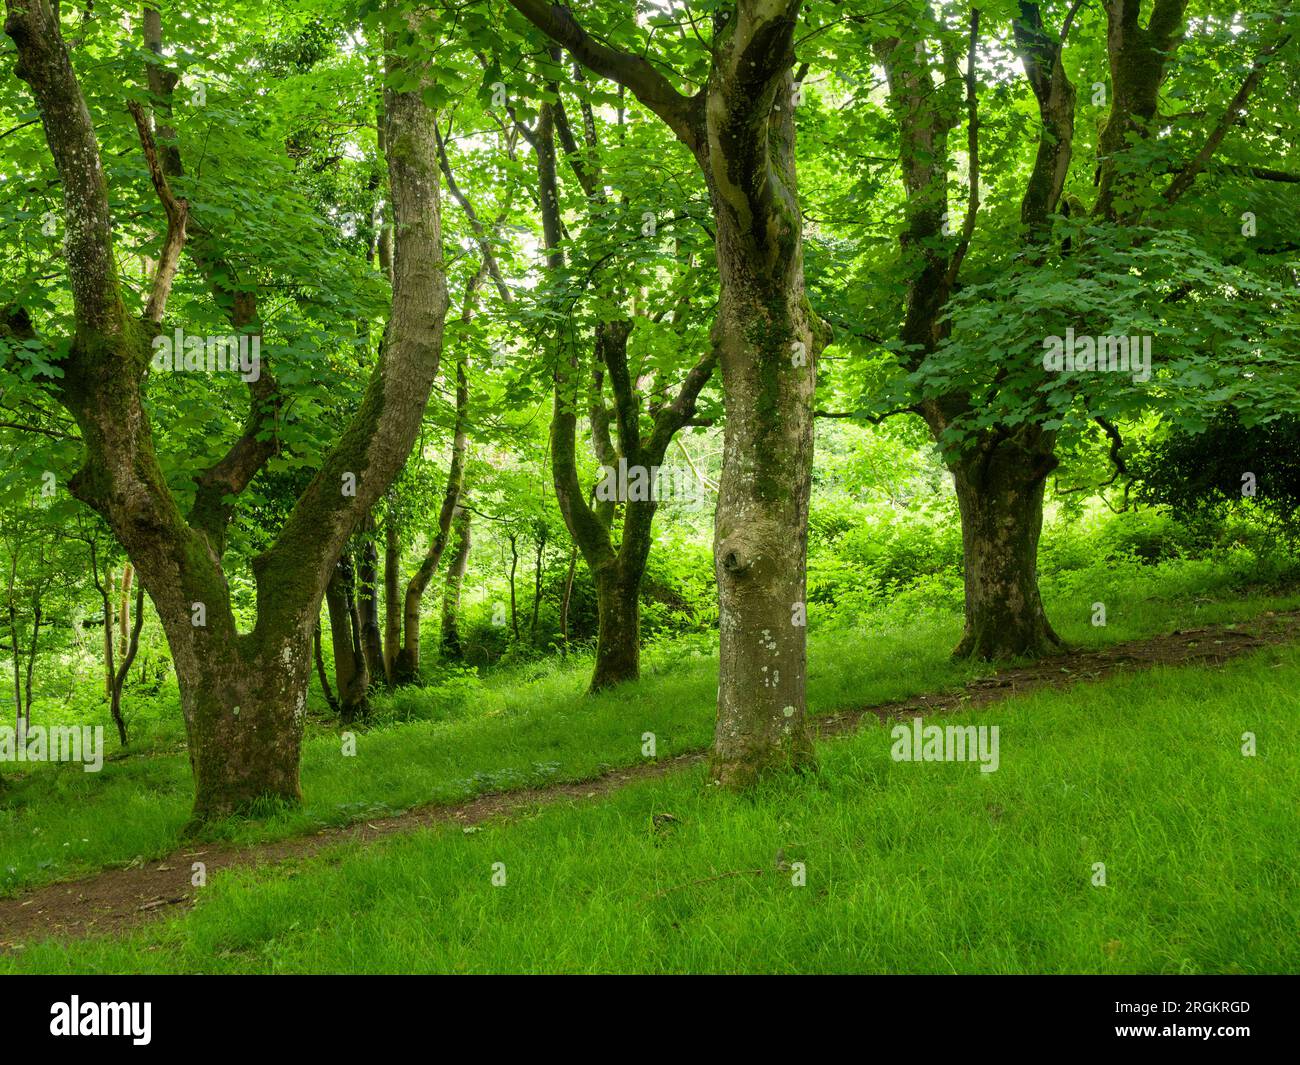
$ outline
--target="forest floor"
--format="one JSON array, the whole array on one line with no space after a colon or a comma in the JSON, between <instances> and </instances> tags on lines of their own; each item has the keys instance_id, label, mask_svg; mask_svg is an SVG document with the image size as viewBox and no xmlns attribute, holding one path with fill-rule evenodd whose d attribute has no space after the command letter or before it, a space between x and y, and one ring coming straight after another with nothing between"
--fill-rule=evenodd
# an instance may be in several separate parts
<instances>
[{"instance_id":1,"label":"forest floor","mask_svg":"<svg viewBox=\"0 0 1300 1065\"><path fill-rule=\"evenodd\" d=\"M183 846L161 860L137 861L126 867L109 869L81 879L52 883L16 897L0 899L0 951L15 953L40 940L119 935L157 916L191 908L202 889L192 886L195 864L202 862L208 885L217 873L311 857L340 844L364 844L438 825L460 826L468 832L489 821L507 819L565 800L596 800L632 784L667 775L704 761L706 751L697 749L578 780L491 792L466 801L420 805L394 816L368 819L351 825L327 827L310 835L249 844L214 843ZM819 740L856 731L865 719L885 722L911 715L929 715L971 710L1040 690L1066 688L1109 678L1119 673L1171 667L1216 666L1267 647L1300 641L1300 611L1267 611L1252 620L1190 628L1092 649L1082 649L970 679L961 686L816 716L812 723Z\"/></svg>"}]
</instances>

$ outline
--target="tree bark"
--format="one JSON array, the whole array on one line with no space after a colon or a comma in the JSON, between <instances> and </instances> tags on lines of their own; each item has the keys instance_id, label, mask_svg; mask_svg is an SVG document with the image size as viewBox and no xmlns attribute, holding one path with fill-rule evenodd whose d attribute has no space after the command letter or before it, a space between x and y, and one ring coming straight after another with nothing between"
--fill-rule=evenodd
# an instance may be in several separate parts
<instances>
[{"instance_id":1,"label":"tree bark","mask_svg":"<svg viewBox=\"0 0 1300 1065\"><path fill-rule=\"evenodd\" d=\"M444 657L450 659L461 659L463 652L459 629L459 616L462 586L468 563L471 547L471 529L472 513L467 509L459 508L453 524L454 536L454 547L445 582L441 619L440 640L441 652Z\"/></svg>"},{"instance_id":2,"label":"tree bark","mask_svg":"<svg viewBox=\"0 0 1300 1065\"><path fill-rule=\"evenodd\" d=\"M1049 448L1033 450L1013 446L1000 446L989 455L982 452L952 464L962 522L965 594L965 629L954 655L987 660L1023 657L1038 657L1061 650L1062 643L1046 617L1039 593L1036 568L1046 476L1057 463Z\"/></svg>"},{"instance_id":3,"label":"tree bark","mask_svg":"<svg viewBox=\"0 0 1300 1065\"><path fill-rule=\"evenodd\" d=\"M403 604L400 591L401 535L395 516L395 508L390 504L385 516L384 595L385 620L384 639L384 667L386 683L391 686L396 684L395 666L401 645Z\"/></svg>"},{"instance_id":4,"label":"tree bark","mask_svg":"<svg viewBox=\"0 0 1300 1065\"><path fill-rule=\"evenodd\" d=\"M358 577L357 611L360 640L370 683L382 682L385 675L383 658L382 639L379 620L378 581L378 551L374 536L374 524L372 516L367 515L362 524L363 539Z\"/></svg>"},{"instance_id":5,"label":"tree bark","mask_svg":"<svg viewBox=\"0 0 1300 1065\"><path fill-rule=\"evenodd\" d=\"M598 630L595 666L590 684L590 691L598 691L639 678L640 647L639 626L640 615L639 578L625 583L614 566L600 569L596 575Z\"/></svg>"},{"instance_id":6,"label":"tree bark","mask_svg":"<svg viewBox=\"0 0 1300 1065\"><path fill-rule=\"evenodd\" d=\"M369 711L368 694L370 686L370 675L362 644L359 619L354 597L354 585L351 559L346 551L341 557L325 592L326 605L330 621L339 713L343 722L350 722L366 716Z\"/></svg>"},{"instance_id":7,"label":"tree bark","mask_svg":"<svg viewBox=\"0 0 1300 1065\"><path fill-rule=\"evenodd\" d=\"M120 591L118 625L118 650L119 658L126 655L128 646L131 622L130 595L133 575L133 568L129 562L123 568Z\"/></svg>"}]
</instances>

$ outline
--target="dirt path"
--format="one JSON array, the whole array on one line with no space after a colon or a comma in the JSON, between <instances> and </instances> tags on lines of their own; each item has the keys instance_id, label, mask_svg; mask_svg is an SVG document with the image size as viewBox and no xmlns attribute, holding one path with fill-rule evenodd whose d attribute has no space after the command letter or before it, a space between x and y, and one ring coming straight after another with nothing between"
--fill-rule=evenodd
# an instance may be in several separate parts
<instances>
[{"instance_id":1,"label":"dirt path","mask_svg":"<svg viewBox=\"0 0 1300 1065\"><path fill-rule=\"evenodd\" d=\"M193 905L199 889L191 887L192 863L203 862L209 880L223 870L312 856L326 848L349 842L370 842L426 826L451 823L468 827L530 807L572 799L594 799L632 782L659 777L703 760L706 752L699 751L616 770L588 780L484 795L458 804L416 807L400 815L321 831L313 835L248 846L200 845L180 849L162 860L132 867L109 869L85 879L47 885L26 896L0 900L0 951L22 950L25 943L48 937L70 938L120 933L157 915ZM1030 691L1101 679L1116 672L1162 665L1217 664L1267 646L1300 641L1300 612L1267 613L1249 622L1192 629L1120 644L1103 650L1080 650L970 681L960 688L816 717L813 724L819 738L853 731L868 714L883 721L919 711L930 714L971 708Z\"/></svg>"}]
</instances>

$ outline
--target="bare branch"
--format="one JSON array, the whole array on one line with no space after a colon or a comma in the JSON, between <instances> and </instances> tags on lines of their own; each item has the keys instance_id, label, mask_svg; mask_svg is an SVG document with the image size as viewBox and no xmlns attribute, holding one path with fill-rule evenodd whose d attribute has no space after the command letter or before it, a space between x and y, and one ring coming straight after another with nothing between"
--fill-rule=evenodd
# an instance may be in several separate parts
<instances>
[{"instance_id":1,"label":"bare branch","mask_svg":"<svg viewBox=\"0 0 1300 1065\"><path fill-rule=\"evenodd\" d=\"M176 273L185 239L188 213L188 201L174 197L162 168L148 118L138 102L132 101L128 105L135 122L155 190L167 216L168 226L145 314L147 320L155 324L161 322Z\"/></svg>"}]
</instances>

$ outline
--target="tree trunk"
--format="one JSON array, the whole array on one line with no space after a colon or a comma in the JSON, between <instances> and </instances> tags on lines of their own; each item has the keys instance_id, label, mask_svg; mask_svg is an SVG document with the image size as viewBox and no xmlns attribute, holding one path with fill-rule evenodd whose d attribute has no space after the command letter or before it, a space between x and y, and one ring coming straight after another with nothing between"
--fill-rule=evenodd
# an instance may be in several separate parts
<instances>
[{"instance_id":1,"label":"tree trunk","mask_svg":"<svg viewBox=\"0 0 1300 1065\"><path fill-rule=\"evenodd\" d=\"M726 411L723 469L715 518L714 556L720 608L720 672L712 776L726 786L746 787L768 768L808 766L814 758L805 722L806 649L805 606L806 529L812 455L813 336L799 262L797 230L786 235L794 247L779 253L792 264L791 275L774 285L752 275L752 254L744 251L755 235L738 232L727 208L719 208L718 257L722 279L721 355ZM803 366L792 365L792 353L802 354Z\"/></svg>"},{"instance_id":2,"label":"tree trunk","mask_svg":"<svg viewBox=\"0 0 1300 1065\"><path fill-rule=\"evenodd\" d=\"M109 711L118 730L120 744L124 747L128 744L128 733L122 706L122 696L129 671L138 651L140 633L143 623L143 607L144 587L142 583L137 583L136 588L135 621L129 632L123 634L125 641L122 647L121 662L115 673ZM126 617L129 610L129 600L124 600L122 617ZM124 576L123 584L125 588L128 583Z\"/></svg>"},{"instance_id":3,"label":"tree trunk","mask_svg":"<svg viewBox=\"0 0 1300 1065\"><path fill-rule=\"evenodd\" d=\"M256 653L248 642L239 649L201 659L182 657L176 664L190 739L190 758L196 782L196 798L191 825L235 815L268 813L278 803L296 804L301 798L299 778L300 748L311 658L310 631L305 627L276 643L279 653Z\"/></svg>"},{"instance_id":4,"label":"tree trunk","mask_svg":"<svg viewBox=\"0 0 1300 1065\"><path fill-rule=\"evenodd\" d=\"M111 699L113 690L114 668L114 620L111 594L113 589L114 579L111 565L106 565L104 579L105 587L101 595L104 613L104 629L103 633L104 659L105 695Z\"/></svg>"},{"instance_id":5,"label":"tree trunk","mask_svg":"<svg viewBox=\"0 0 1300 1065\"><path fill-rule=\"evenodd\" d=\"M322 689L323 696L330 710L337 715L342 716L342 709L334 695L329 682L323 659L321 633L321 627L318 621L313 631L313 655L319 682Z\"/></svg>"},{"instance_id":6,"label":"tree trunk","mask_svg":"<svg viewBox=\"0 0 1300 1065\"><path fill-rule=\"evenodd\" d=\"M396 684L395 671L396 660L401 646L403 605L400 590L401 543L399 530L394 513L394 508L390 505L385 520L384 594L385 614L384 647L384 663L386 683L390 686Z\"/></svg>"},{"instance_id":7,"label":"tree trunk","mask_svg":"<svg viewBox=\"0 0 1300 1065\"><path fill-rule=\"evenodd\" d=\"M1045 478L1055 462L1049 454L1036 456L1004 445L995 451L991 461L977 455L952 464L962 521L965 595L965 630L954 656L986 660L1041 656L1060 650L1063 644L1046 618L1038 589L1036 565L1042 522Z\"/></svg>"},{"instance_id":8,"label":"tree trunk","mask_svg":"<svg viewBox=\"0 0 1300 1065\"><path fill-rule=\"evenodd\" d=\"M364 655L368 674L371 684L376 682L385 676L381 632L379 623L378 580L378 552L374 537L374 521L368 514L362 525L364 538L358 577L357 607L361 648Z\"/></svg>"},{"instance_id":9,"label":"tree trunk","mask_svg":"<svg viewBox=\"0 0 1300 1065\"><path fill-rule=\"evenodd\" d=\"M564 589L561 612L562 655L567 656L570 642L569 625L570 610L573 586L576 573L576 566L578 551L575 543L571 549Z\"/></svg>"},{"instance_id":10,"label":"tree trunk","mask_svg":"<svg viewBox=\"0 0 1300 1065\"><path fill-rule=\"evenodd\" d=\"M544 529L540 535L536 548L534 592L530 625L530 643L536 645L537 632L542 589L542 577L544 554L547 541Z\"/></svg>"},{"instance_id":11,"label":"tree trunk","mask_svg":"<svg viewBox=\"0 0 1300 1065\"><path fill-rule=\"evenodd\" d=\"M368 696L370 678L361 643L359 623L353 595L353 584L351 560L345 552L338 563L325 592L326 605L330 621L338 704L342 720L349 723L369 713Z\"/></svg>"},{"instance_id":12,"label":"tree trunk","mask_svg":"<svg viewBox=\"0 0 1300 1065\"><path fill-rule=\"evenodd\" d=\"M509 537L511 556L511 563L509 575L510 603L510 616L513 638L517 642L520 636L518 622L516 583L516 575L518 563L517 536L512 533Z\"/></svg>"},{"instance_id":13,"label":"tree trunk","mask_svg":"<svg viewBox=\"0 0 1300 1065\"><path fill-rule=\"evenodd\" d=\"M440 642L442 655L449 659L460 659L463 653L459 630L459 615L462 586L471 548L471 511L459 507L453 526L455 539L452 559L446 576L441 619Z\"/></svg>"},{"instance_id":14,"label":"tree trunk","mask_svg":"<svg viewBox=\"0 0 1300 1065\"><path fill-rule=\"evenodd\" d=\"M814 752L806 726L806 542L813 448L813 403L816 359L828 336L805 296L801 218L797 190L791 40L797 4L772 16L762 5L741 5L717 43L705 114L720 282L719 318L715 324L726 414L723 463L715 521L714 551L720 610L719 700L710 773L725 786L745 787L768 769L811 766Z\"/></svg>"},{"instance_id":15,"label":"tree trunk","mask_svg":"<svg viewBox=\"0 0 1300 1065\"><path fill-rule=\"evenodd\" d=\"M43 615L39 591L33 599L33 623L32 636L25 671L25 690L24 695L25 703L23 715L25 725L30 727L30 714L33 696L33 676L38 650L38 641Z\"/></svg>"},{"instance_id":16,"label":"tree trunk","mask_svg":"<svg viewBox=\"0 0 1300 1065\"><path fill-rule=\"evenodd\" d=\"M438 516L437 526L420 566L409 582L405 593L403 611L404 631L402 644L394 666L394 682L398 684L416 683L419 679L421 619L420 615L422 596L440 564L451 535L452 525L463 487L465 461L468 448L467 424L468 418L469 390L466 356L462 347L456 362L456 413L448 475ZM472 319L479 283L486 268L486 264L471 281L467 291L461 321L466 324Z\"/></svg>"},{"instance_id":17,"label":"tree trunk","mask_svg":"<svg viewBox=\"0 0 1300 1065\"><path fill-rule=\"evenodd\" d=\"M18 633L17 614L13 596L13 585L11 579L8 608L11 634L13 677L13 693L15 708L15 729L20 730L23 725L24 712L22 699L21 676L21 658Z\"/></svg>"},{"instance_id":18,"label":"tree trunk","mask_svg":"<svg viewBox=\"0 0 1300 1065\"><path fill-rule=\"evenodd\" d=\"M131 618L130 595L134 570L129 561L124 567L121 580L118 623L118 657L126 656L130 636Z\"/></svg>"},{"instance_id":19,"label":"tree trunk","mask_svg":"<svg viewBox=\"0 0 1300 1065\"><path fill-rule=\"evenodd\" d=\"M598 571L596 578L598 617L598 632L595 667L589 689L594 692L639 678L639 601L640 573L632 579L625 579L618 573L616 565Z\"/></svg>"}]
</instances>

